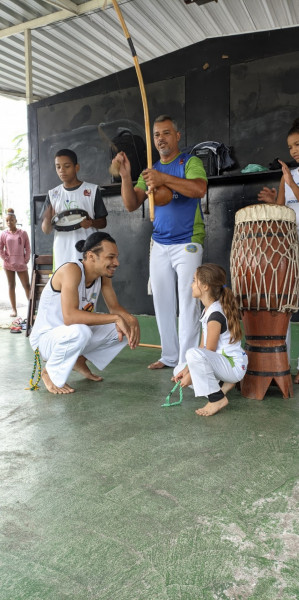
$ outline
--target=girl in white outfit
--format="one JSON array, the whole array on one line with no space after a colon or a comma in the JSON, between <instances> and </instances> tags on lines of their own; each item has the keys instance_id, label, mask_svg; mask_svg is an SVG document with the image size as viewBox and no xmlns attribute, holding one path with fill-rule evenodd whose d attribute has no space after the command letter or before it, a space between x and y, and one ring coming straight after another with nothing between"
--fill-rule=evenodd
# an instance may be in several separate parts
<instances>
[{"instance_id":1,"label":"girl in white outfit","mask_svg":"<svg viewBox=\"0 0 299 600\"><path fill-rule=\"evenodd\" d=\"M258 195L258 200L271 204L284 205L294 210L296 217L296 222L298 238L299 238L299 167L290 170L284 161L278 160L282 167L282 172L283 174L280 182L278 194L275 188L264 187ZM288 133L287 140L290 156L299 164L299 117L294 122ZM290 358L290 347L291 343L290 334L290 326L289 326L286 340L288 348L288 354ZM297 369L297 373L294 380L294 384L299 384L299 359L298 357Z\"/></svg>"},{"instance_id":2,"label":"girl in white outfit","mask_svg":"<svg viewBox=\"0 0 299 600\"><path fill-rule=\"evenodd\" d=\"M193 278L192 289L192 297L200 299L205 308L201 317L202 333L200 347L189 349L186 353L187 365L182 370L182 365L174 370L174 381L179 381L182 387L193 385L195 396L208 396L208 402L204 407L194 411L200 416L210 416L218 412L228 404L226 393L238 382L244 378L248 361L247 356L241 346L242 334L240 324L237 304L232 292L225 284L226 274L223 268L215 264L210 263L198 267Z\"/></svg>"}]
</instances>

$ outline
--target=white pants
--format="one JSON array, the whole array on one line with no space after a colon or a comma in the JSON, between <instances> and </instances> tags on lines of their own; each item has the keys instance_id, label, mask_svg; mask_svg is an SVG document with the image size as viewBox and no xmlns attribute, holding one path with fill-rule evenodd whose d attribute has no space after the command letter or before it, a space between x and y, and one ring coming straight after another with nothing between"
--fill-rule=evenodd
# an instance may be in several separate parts
<instances>
[{"instance_id":1,"label":"white pants","mask_svg":"<svg viewBox=\"0 0 299 600\"><path fill-rule=\"evenodd\" d=\"M289 322L286 338L287 351L289 362L290 365L291 363L291 322ZM298 356L297 370L299 371L299 358Z\"/></svg>"},{"instance_id":2,"label":"white pants","mask_svg":"<svg viewBox=\"0 0 299 600\"><path fill-rule=\"evenodd\" d=\"M173 367L185 360L185 355L188 348L198 345L200 328L200 309L199 302L192 297L191 285L196 268L201 265L203 249L201 245L192 243L186 244L164 245L154 242L150 258L150 275L156 319L161 340L162 352L160 360L166 365ZM179 316L179 328L177 333L177 297L176 288L178 292ZM196 251L187 251L188 247L193 247Z\"/></svg>"},{"instance_id":3,"label":"white pants","mask_svg":"<svg viewBox=\"0 0 299 600\"><path fill-rule=\"evenodd\" d=\"M82 355L96 366L100 370L104 369L127 344L126 338L121 342L119 342L115 324L111 324L96 326L89 326L82 324L76 324L68 326L62 325L52 330L41 335L39 339L39 348L41 356L47 361L46 366L47 371L52 382L58 387L62 387L66 382L79 356Z\"/></svg>"},{"instance_id":4,"label":"white pants","mask_svg":"<svg viewBox=\"0 0 299 600\"><path fill-rule=\"evenodd\" d=\"M246 368L248 363L248 359L245 353L242 357L244 369L240 363L232 367L228 359L221 354L202 348L190 348L186 353L186 359L192 381L195 396L207 396L220 390L219 381L234 383L242 380L246 372ZM174 370L174 376L185 367L186 363L177 366Z\"/></svg>"}]
</instances>

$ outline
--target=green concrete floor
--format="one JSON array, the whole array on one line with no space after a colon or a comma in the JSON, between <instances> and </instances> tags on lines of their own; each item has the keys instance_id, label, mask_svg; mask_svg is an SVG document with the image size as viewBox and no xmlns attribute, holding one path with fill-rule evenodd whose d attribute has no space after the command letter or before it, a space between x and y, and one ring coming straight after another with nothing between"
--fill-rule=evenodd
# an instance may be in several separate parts
<instances>
[{"instance_id":1,"label":"green concrete floor","mask_svg":"<svg viewBox=\"0 0 299 600\"><path fill-rule=\"evenodd\" d=\"M299 386L295 386L295 398L284 401L278 388L273 387L262 402L242 398L237 391L231 391L229 408L208 419L197 417L193 411L206 400L196 400L191 390L186 390L182 407L160 408L171 387L169 369L153 372L145 368L148 363L158 358L157 350L139 348L134 351L125 349L105 371L103 383L89 382L75 372L70 380L77 391L69 396L52 396L42 386L39 392L24 391L32 372L33 356L25 335L11 335L8 329L0 333L2 385L0 399L1 443L0 540L0 600L297 600L299 596L298 541L298 428ZM293 337L298 350L299 328L296 324Z\"/></svg>"}]
</instances>

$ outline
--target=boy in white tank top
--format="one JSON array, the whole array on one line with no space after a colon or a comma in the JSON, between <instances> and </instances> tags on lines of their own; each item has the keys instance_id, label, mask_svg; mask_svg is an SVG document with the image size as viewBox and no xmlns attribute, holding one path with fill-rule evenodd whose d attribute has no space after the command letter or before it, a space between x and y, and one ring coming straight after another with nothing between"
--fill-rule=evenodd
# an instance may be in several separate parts
<instances>
[{"instance_id":1,"label":"boy in white tank top","mask_svg":"<svg viewBox=\"0 0 299 600\"><path fill-rule=\"evenodd\" d=\"M55 163L56 171L62 183L49 191L43 209L42 231L46 234L51 233L52 229L51 221L54 215L67 210L76 209L81 209L86 211L90 217L82 221L79 228L71 231L59 231L55 230L54 234L53 255L53 271L64 263L80 259L80 255L75 247L76 242L87 237L98 230L106 227L106 218L108 214L102 199L100 191L97 185L80 181L77 176L80 167L77 161L77 157L76 153L68 149L62 149L57 152L55 156Z\"/></svg>"}]
</instances>

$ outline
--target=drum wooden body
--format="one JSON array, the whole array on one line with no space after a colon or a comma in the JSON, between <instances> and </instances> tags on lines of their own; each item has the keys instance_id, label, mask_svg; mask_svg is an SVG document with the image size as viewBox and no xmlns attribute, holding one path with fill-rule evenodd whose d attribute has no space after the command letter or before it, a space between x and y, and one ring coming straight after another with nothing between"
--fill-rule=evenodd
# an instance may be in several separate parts
<instances>
[{"instance_id":1,"label":"drum wooden body","mask_svg":"<svg viewBox=\"0 0 299 600\"><path fill-rule=\"evenodd\" d=\"M253 205L240 210L236 213L234 234L230 259L232 288L240 306L246 341L245 349L249 360L247 372L241 384L242 396L262 400L273 378L286 398L292 395L293 391L285 340L291 313L298 310L299 285L298 260L298 243L295 212L285 206L265 205Z\"/></svg>"}]
</instances>

